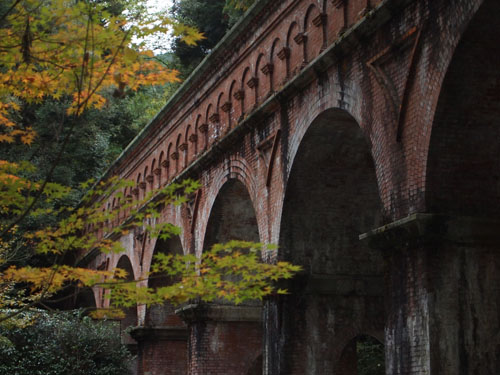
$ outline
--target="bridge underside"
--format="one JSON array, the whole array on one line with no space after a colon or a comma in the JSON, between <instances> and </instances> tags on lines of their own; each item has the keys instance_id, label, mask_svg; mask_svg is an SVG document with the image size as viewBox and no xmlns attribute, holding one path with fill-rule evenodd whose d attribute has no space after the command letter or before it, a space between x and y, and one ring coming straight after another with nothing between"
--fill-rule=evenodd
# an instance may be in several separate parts
<instances>
[{"instance_id":1,"label":"bridge underside","mask_svg":"<svg viewBox=\"0 0 500 375\"><path fill-rule=\"evenodd\" d=\"M481 375L500 374L500 218L500 43L500 3L496 0L283 0L262 0L218 48L110 170L122 177L146 182L141 189L167 184L175 178L196 177L203 185L195 200L182 207L166 207L161 218L182 227L182 236L162 243L140 237L140 230L123 238L134 277L147 274L156 252L200 253L214 243L237 239L279 244L279 249L265 261L286 260L301 265L305 270L288 285L291 295L234 307L221 301L209 305L194 303L177 311L169 305L131 310L124 324L139 325L125 340L138 347L139 374L246 374L435 375L442 374ZM97 257L90 266L118 265L119 256ZM167 286L171 279L149 280L150 287Z\"/></svg>"}]
</instances>

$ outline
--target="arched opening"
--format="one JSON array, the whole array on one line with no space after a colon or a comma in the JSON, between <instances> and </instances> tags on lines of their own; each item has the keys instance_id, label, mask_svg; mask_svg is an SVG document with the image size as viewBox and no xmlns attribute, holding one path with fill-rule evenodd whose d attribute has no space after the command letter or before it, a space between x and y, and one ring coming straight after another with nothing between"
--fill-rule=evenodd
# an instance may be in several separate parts
<instances>
[{"instance_id":1,"label":"arched opening","mask_svg":"<svg viewBox=\"0 0 500 375\"><path fill-rule=\"evenodd\" d=\"M303 61L303 46L297 43L295 40L299 40L298 36L300 32L298 23L293 21L289 28L287 36L287 41L286 45L288 48L289 57L288 58L288 64L287 75L292 78L298 72Z\"/></svg>"},{"instance_id":2,"label":"arched opening","mask_svg":"<svg viewBox=\"0 0 500 375\"><path fill-rule=\"evenodd\" d=\"M240 117L245 115L248 111L251 106L250 104L253 99L252 96L252 92L250 88L247 83L251 77L250 67L246 67L244 71L242 76L241 87L240 97L241 101L241 110Z\"/></svg>"},{"instance_id":3,"label":"arched opening","mask_svg":"<svg viewBox=\"0 0 500 375\"><path fill-rule=\"evenodd\" d=\"M374 165L369 146L357 122L346 111L331 109L322 113L311 123L300 144L293 162L285 193L280 234L280 257L304 267L302 274L293 279L290 288L291 294L279 301L280 328L284 353L279 360L279 374L331 373L334 366L333 359L340 350L341 338L360 330L384 330L384 305L383 260L380 254L359 241L359 235L379 225L381 208Z\"/></svg>"},{"instance_id":4,"label":"arched opening","mask_svg":"<svg viewBox=\"0 0 500 375\"><path fill-rule=\"evenodd\" d=\"M497 217L500 210L500 72L498 61L500 54L500 45L497 38L500 28L498 17L500 13L500 2L492 0L485 1L471 22L456 49L442 85L432 129L427 168L426 192L427 210L436 213L444 213L465 216L482 216Z\"/></svg>"},{"instance_id":5,"label":"arched opening","mask_svg":"<svg viewBox=\"0 0 500 375\"><path fill-rule=\"evenodd\" d=\"M287 74L287 62L286 53L287 49L284 48L282 41L278 38L276 38L273 43L270 56L270 61L273 67L270 73L271 79L271 90L274 91L278 90L283 83L286 78Z\"/></svg>"},{"instance_id":6,"label":"arched opening","mask_svg":"<svg viewBox=\"0 0 500 375\"><path fill-rule=\"evenodd\" d=\"M179 317L175 313L175 307L170 303L166 302L160 305L152 305L148 307L146 311L145 324L147 326L153 327L172 326L183 326L183 324ZM157 254L172 255L183 255L183 248L179 237L173 235L167 239L158 238L154 248L152 265L154 265L156 261L155 257ZM148 287L154 289L171 285L177 281L176 279L164 274L153 274L148 277Z\"/></svg>"},{"instance_id":7,"label":"arched opening","mask_svg":"<svg viewBox=\"0 0 500 375\"><path fill-rule=\"evenodd\" d=\"M229 303L225 300L220 299L204 306L208 310L223 312L220 319L209 321L200 321L191 325L191 332L195 332L191 345L196 349L190 354L196 358L205 357L204 364L207 369L215 367L227 369L228 374L252 374L262 373L262 367L256 360L262 353L262 340L261 305L260 301L246 302L236 306ZM214 243L222 243L232 240L259 241L259 234L256 216L249 192L244 184L236 179L229 179L221 188L213 204L205 233L203 249L209 249ZM210 346L211 350L209 358L206 357L202 349Z\"/></svg>"},{"instance_id":8,"label":"arched opening","mask_svg":"<svg viewBox=\"0 0 500 375\"><path fill-rule=\"evenodd\" d=\"M256 216L250 196L244 184L237 179L232 179L224 184L217 197L212 208L206 231L204 245L204 249L208 249L213 245L217 243L223 243L232 240L241 240L259 242L259 235Z\"/></svg>"},{"instance_id":9,"label":"arched opening","mask_svg":"<svg viewBox=\"0 0 500 375\"><path fill-rule=\"evenodd\" d=\"M76 287L76 296L74 305L78 308L83 308L89 311L95 310L97 305L96 304L95 294L91 288L87 287L82 288Z\"/></svg>"},{"instance_id":10,"label":"arched opening","mask_svg":"<svg viewBox=\"0 0 500 375\"><path fill-rule=\"evenodd\" d=\"M127 333L124 331L128 328L137 326L137 306L133 306L128 308L122 308L125 316L120 322L120 330L123 344L132 345L136 344L135 340ZM131 263L129 259L126 255L122 255L118 262L116 267L124 270L127 274L126 281L131 281L135 280L133 268Z\"/></svg>"},{"instance_id":11,"label":"arched opening","mask_svg":"<svg viewBox=\"0 0 500 375\"><path fill-rule=\"evenodd\" d=\"M374 337L367 335L359 335L350 341L343 350L336 367L335 375L385 375L385 362L384 345Z\"/></svg>"},{"instance_id":12,"label":"arched opening","mask_svg":"<svg viewBox=\"0 0 500 375\"><path fill-rule=\"evenodd\" d=\"M308 7L304 21L304 32L307 37L305 41L305 52L304 61L308 63L312 61L319 55L321 50L324 46L323 35L323 25L324 19L321 14L319 10L317 5L312 4Z\"/></svg>"},{"instance_id":13,"label":"arched opening","mask_svg":"<svg viewBox=\"0 0 500 375\"><path fill-rule=\"evenodd\" d=\"M429 283L432 287L432 308L429 321L430 342L429 355L432 371L438 373L498 373L500 369L497 350L500 344L500 337L490 335L499 330L500 282L499 274L500 260L498 253L498 214L500 207L500 72L498 65L500 46L498 42L500 3L495 0L485 0L469 23L456 48L441 86L433 123L427 162L425 196L427 213L446 215L437 217L436 241L419 254L425 254Z\"/></svg>"}]
</instances>

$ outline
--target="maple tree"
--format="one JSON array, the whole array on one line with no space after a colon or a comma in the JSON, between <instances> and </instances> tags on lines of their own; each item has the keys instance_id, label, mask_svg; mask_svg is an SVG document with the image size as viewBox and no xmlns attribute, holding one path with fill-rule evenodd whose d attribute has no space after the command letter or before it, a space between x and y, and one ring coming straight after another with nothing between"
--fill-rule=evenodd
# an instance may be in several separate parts
<instances>
[{"instance_id":1,"label":"maple tree","mask_svg":"<svg viewBox=\"0 0 500 375\"><path fill-rule=\"evenodd\" d=\"M206 250L200 260L193 255L175 256L159 255L150 278L159 273L176 276L179 282L167 287L153 289L142 286L141 280L127 281L125 272L119 269L103 271L80 268L67 262L68 254L77 259L90 251L123 252L119 237L135 227L143 227L150 237L167 237L177 232L178 228L158 220L160 208L170 204L183 204L199 186L194 180L177 183L149 192L140 200L124 193L134 187L136 183L113 178L107 181L90 182L81 187L88 190L78 206L67 206L59 203L72 192L71 188L51 182L54 169L72 134L70 127L45 177L38 179L31 178L34 167L27 162L0 161L0 307L15 307L17 311L0 317L0 321L11 318L27 307L38 305L75 285L82 287L100 286L111 290L114 306L160 303L166 299L178 304L195 297L210 301L221 297L236 303L286 291L273 287L274 280L290 277L300 269L285 262L267 264L260 261L261 244L235 241ZM141 40L148 35L172 30L190 45L203 37L196 29L175 22L161 14L144 14L144 3L138 0L122 0L126 11L116 14L108 10L109 2L86 0L13 0L0 17L0 142L30 145L36 134L30 125L16 120L16 113L25 104L51 99L70 98L66 116L78 117L88 109L102 107L107 102L101 90L111 87L118 98L127 90L136 90L144 85L160 84L177 80L177 72L164 67ZM32 248L34 254L44 256L49 264L44 266L16 265L20 248ZM48 225L32 230L19 230L25 220L41 217L47 220ZM119 204L104 211L105 203L113 197ZM234 279L223 275L238 275Z\"/></svg>"}]
</instances>

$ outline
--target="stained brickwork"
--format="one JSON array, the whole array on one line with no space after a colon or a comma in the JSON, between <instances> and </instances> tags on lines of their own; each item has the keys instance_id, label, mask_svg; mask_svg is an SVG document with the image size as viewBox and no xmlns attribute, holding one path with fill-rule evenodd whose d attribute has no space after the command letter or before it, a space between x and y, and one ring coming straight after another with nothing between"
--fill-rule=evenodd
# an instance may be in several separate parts
<instances>
[{"instance_id":1,"label":"stained brickwork","mask_svg":"<svg viewBox=\"0 0 500 375\"><path fill-rule=\"evenodd\" d=\"M280 245L279 250L264 255L265 262L283 258L302 265L305 271L289 284L292 295L266 301L262 307L250 303L237 313L225 304L195 305L178 312L186 324L185 370L190 374L351 374L356 370L352 339L366 334L385 342L386 374L500 374L498 292L500 287L497 225L496 216L500 206L499 68L500 2L494 0L260 0L222 42L107 172L139 182L139 187L124 193L142 195L145 190L187 177L198 179L203 185L195 199L184 207L166 207L161 218L183 228L178 248L198 255L211 244L232 238L257 240ZM151 331L149 335L138 336L143 374L155 374L173 358L168 342L154 339L161 331ZM155 241L143 236L140 229L122 239L136 277L146 275L155 252ZM118 264L118 257L100 255L88 266L109 268ZM137 310L138 324L146 328L152 312L139 305ZM102 303L102 291L95 290L97 304ZM162 312L173 319L174 313L167 306Z\"/></svg>"}]
</instances>

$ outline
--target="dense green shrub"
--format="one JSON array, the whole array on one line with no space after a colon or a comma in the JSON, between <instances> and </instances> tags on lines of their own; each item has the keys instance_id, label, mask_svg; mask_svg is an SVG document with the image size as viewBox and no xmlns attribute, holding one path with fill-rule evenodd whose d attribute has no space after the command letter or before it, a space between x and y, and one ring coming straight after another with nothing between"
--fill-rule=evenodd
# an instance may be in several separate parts
<instances>
[{"instance_id":1,"label":"dense green shrub","mask_svg":"<svg viewBox=\"0 0 500 375\"><path fill-rule=\"evenodd\" d=\"M88 317L81 317L78 312L52 314L45 312L35 312L33 316L33 321L24 326L16 326L12 327L0 326L0 356L0 374L21 375L128 375L131 357L125 346L121 345L119 333L107 322L96 322Z\"/></svg>"}]
</instances>

